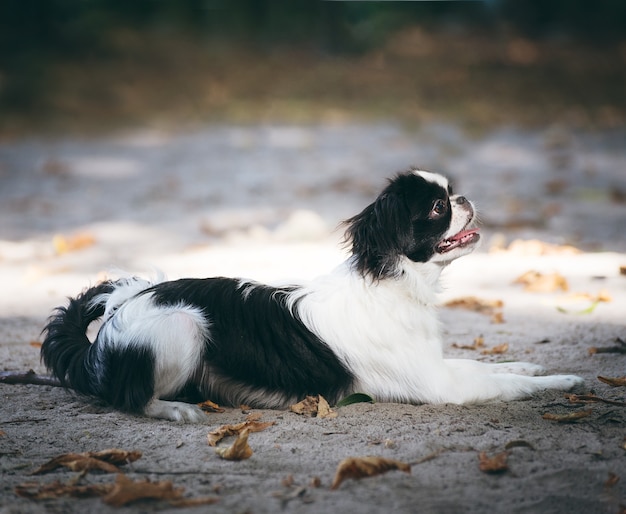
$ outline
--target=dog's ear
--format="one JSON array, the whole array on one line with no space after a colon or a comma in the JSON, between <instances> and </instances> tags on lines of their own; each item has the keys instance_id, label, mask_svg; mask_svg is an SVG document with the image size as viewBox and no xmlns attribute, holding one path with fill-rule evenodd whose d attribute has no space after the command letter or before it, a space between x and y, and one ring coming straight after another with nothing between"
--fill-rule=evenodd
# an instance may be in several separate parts
<instances>
[{"instance_id":1,"label":"dog's ear","mask_svg":"<svg viewBox=\"0 0 626 514\"><path fill-rule=\"evenodd\" d=\"M410 212L405 200L395 193L385 192L360 213L346 221L347 228L345 236L346 245L351 245L353 257L353 263L357 271L376 280L396 275L398 261L410 240L411 233Z\"/></svg>"}]
</instances>

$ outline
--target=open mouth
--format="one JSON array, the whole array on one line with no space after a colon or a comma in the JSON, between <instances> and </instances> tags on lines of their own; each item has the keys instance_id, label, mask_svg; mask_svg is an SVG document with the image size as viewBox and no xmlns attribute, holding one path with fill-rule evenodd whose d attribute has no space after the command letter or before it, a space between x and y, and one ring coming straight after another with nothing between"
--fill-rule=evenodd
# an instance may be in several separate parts
<instances>
[{"instance_id":1,"label":"open mouth","mask_svg":"<svg viewBox=\"0 0 626 514\"><path fill-rule=\"evenodd\" d=\"M444 240L439 243L436 248L437 252L442 254L450 251L456 248L461 248L475 243L480 239L480 235L478 233L479 228L473 228L471 229L465 229L459 232L450 238Z\"/></svg>"}]
</instances>

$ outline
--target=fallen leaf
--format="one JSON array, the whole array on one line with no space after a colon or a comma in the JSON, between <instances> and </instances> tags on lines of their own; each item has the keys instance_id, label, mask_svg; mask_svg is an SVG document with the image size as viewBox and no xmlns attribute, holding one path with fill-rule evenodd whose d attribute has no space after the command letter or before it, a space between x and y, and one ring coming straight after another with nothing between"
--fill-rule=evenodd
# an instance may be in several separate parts
<instances>
[{"instance_id":1,"label":"fallen leaf","mask_svg":"<svg viewBox=\"0 0 626 514\"><path fill-rule=\"evenodd\" d=\"M620 265L619 270L620 275L626 275L626 266L621 266Z\"/></svg>"},{"instance_id":2,"label":"fallen leaf","mask_svg":"<svg viewBox=\"0 0 626 514\"><path fill-rule=\"evenodd\" d=\"M567 291L569 287L567 280L561 275L555 272L550 274L545 274L532 270L523 274L514 280L513 284L520 284L524 285L524 290L530 292L551 292L561 289L559 290Z\"/></svg>"},{"instance_id":3,"label":"fallen leaf","mask_svg":"<svg viewBox=\"0 0 626 514\"><path fill-rule=\"evenodd\" d=\"M224 437L239 435L242 431L246 430L249 432L260 432L275 424L275 422L262 422L255 420L248 420L237 424L230 424L221 426L216 430L209 433L207 437L207 441L209 445L215 447Z\"/></svg>"},{"instance_id":4,"label":"fallen leaf","mask_svg":"<svg viewBox=\"0 0 626 514\"><path fill-rule=\"evenodd\" d=\"M452 308L460 308L476 312L490 315L495 313L497 310L502 308L504 304L502 300L490 300L478 298L474 296L469 296L451 300L445 303L443 307Z\"/></svg>"},{"instance_id":5,"label":"fallen leaf","mask_svg":"<svg viewBox=\"0 0 626 514\"><path fill-rule=\"evenodd\" d=\"M248 444L249 429L245 429L241 431L232 445L228 447L221 447L215 448L217 455L223 459L236 461L248 459L254 453Z\"/></svg>"},{"instance_id":6,"label":"fallen leaf","mask_svg":"<svg viewBox=\"0 0 626 514\"><path fill-rule=\"evenodd\" d=\"M490 320L492 324L503 324L504 322L503 313L501 312L496 312L491 316L491 320Z\"/></svg>"},{"instance_id":7,"label":"fallen leaf","mask_svg":"<svg viewBox=\"0 0 626 514\"><path fill-rule=\"evenodd\" d=\"M626 387L626 376L614 378L609 377L597 376L598 380L613 387Z\"/></svg>"},{"instance_id":8,"label":"fallen leaf","mask_svg":"<svg viewBox=\"0 0 626 514\"><path fill-rule=\"evenodd\" d=\"M56 457L44 464L32 473L33 475L46 473L54 470L60 467L64 467L74 471L83 471L98 470L109 473L120 473L119 468L114 464L123 464L135 461L141 457L142 453L138 451L128 451L117 449L108 449L96 452L74 453L64 454Z\"/></svg>"},{"instance_id":9,"label":"fallen leaf","mask_svg":"<svg viewBox=\"0 0 626 514\"><path fill-rule=\"evenodd\" d=\"M55 252L59 255L83 249L93 245L96 241L95 237L88 233L81 233L70 236L66 236L59 234L55 235L52 242Z\"/></svg>"},{"instance_id":10,"label":"fallen leaf","mask_svg":"<svg viewBox=\"0 0 626 514\"><path fill-rule=\"evenodd\" d=\"M313 488L319 488L321 485L321 481L320 477L314 476L310 481L309 485Z\"/></svg>"},{"instance_id":11,"label":"fallen leaf","mask_svg":"<svg viewBox=\"0 0 626 514\"><path fill-rule=\"evenodd\" d=\"M350 457L345 459L340 462L336 471L331 487L332 490L336 490L345 479L357 479L379 475L391 470L398 470L411 474L411 468L409 464L396 460L373 456L366 457Z\"/></svg>"},{"instance_id":12,"label":"fallen leaf","mask_svg":"<svg viewBox=\"0 0 626 514\"><path fill-rule=\"evenodd\" d=\"M504 344L497 345L491 348L482 350L481 353L483 355L497 355L506 353L508 351L509 347L508 343L502 343Z\"/></svg>"},{"instance_id":13,"label":"fallen leaf","mask_svg":"<svg viewBox=\"0 0 626 514\"><path fill-rule=\"evenodd\" d=\"M2 430L0 430L0 437L4 437L6 436L6 432Z\"/></svg>"},{"instance_id":14,"label":"fallen leaf","mask_svg":"<svg viewBox=\"0 0 626 514\"><path fill-rule=\"evenodd\" d=\"M302 401L289 407L291 411L297 414L311 417L328 418L335 418L338 414L331 409L328 403L322 395L318 395L316 396L308 396Z\"/></svg>"},{"instance_id":15,"label":"fallen leaf","mask_svg":"<svg viewBox=\"0 0 626 514\"><path fill-rule=\"evenodd\" d=\"M455 343L452 344L452 347L460 349L473 350L477 350L485 346L484 343L484 339L482 335L475 338L472 345L458 345Z\"/></svg>"},{"instance_id":16,"label":"fallen leaf","mask_svg":"<svg viewBox=\"0 0 626 514\"><path fill-rule=\"evenodd\" d=\"M223 413L226 410L217 404L209 400L205 400L205 401L197 404L199 408L205 412Z\"/></svg>"},{"instance_id":17,"label":"fallen leaf","mask_svg":"<svg viewBox=\"0 0 626 514\"><path fill-rule=\"evenodd\" d=\"M113 484L95 484L85 485L65 484L58 481L43 485L35 483L27 483L21 484L15 487L15 492L18 496L35 500L52 499L64 496L68 496L76 498L85 498L102 496L110 492L113 488Z\"/></svg>"},{"instance_id":18,"label":"fallen leaf","mask_svg":"<svg viewBox=\"0 0 626 514\"><path fill-rule=\"evenodd\" d=\"M625 402L618 401L606 399L593 394L584 395L570 394L566 394L565 396L571 403L576 404L582 404L598 402L613 405L622 406L626 406Z\"/></svg>"},{"instance_id":19,"label":"fallen leaf","mask_svg":"<svg viewBox=\"0 0 626 514\"><path fill-rule=\"evenodd\" d=\"M559 414L545 413L542 417L547 420L554 421L560 423L571 423L587 417L591 415L592 410L580 410L582 411L577 411L566 414Z\"/></svg>"},{"instance_id":20,"label":"fallen leaf","mask_svg":"<svg viewBox=\"0 0 626 514\"><path fill-rule=\"evenodd\" d=\"M508 452L505 451L497 454L492 457L487 456L486 452L481 452L478 457L479 459L479 468L482 472L491 474L495 474L502 473L508 470L508 466L507 462L508 458Z\"/></svg>"},{"instance_id":21,"label":"fallen leaf","mask_svg":"<svg viewBox=\"0 0 626 514\"><path fill-rule=\"evenodd\" d=\"M337 402L336 407L339 408L347 406L352 404L359 403L374 403L374 399L370 396L366 394L362 393L355 393L348 396Z\"/></svg>"},{"instance_id":22,"label":"fallen leaf","mask_svg":"<svg viewBox=\"0 0 626 514\"><path fill-rule=\"evenodd\" d=\"M37 348L41 348L42 344L42 342L38 341L32 341L28 344L32 347Z\"/></svg>"},{"instance_id":23,"label":"fallen leaf","mask_svg":"<svg viewBox=\"0 0 626 514\"><path fill-rule=\"evenodd\" d=\"M180 500L185 488L175 488L171 481L153 482L148 480L134 481L122 474L118 474L115 483L111 489L102 499L103 502L114 507L120 507L139 500L149 499L166 500Z\"/></svg>"}]
</instances>

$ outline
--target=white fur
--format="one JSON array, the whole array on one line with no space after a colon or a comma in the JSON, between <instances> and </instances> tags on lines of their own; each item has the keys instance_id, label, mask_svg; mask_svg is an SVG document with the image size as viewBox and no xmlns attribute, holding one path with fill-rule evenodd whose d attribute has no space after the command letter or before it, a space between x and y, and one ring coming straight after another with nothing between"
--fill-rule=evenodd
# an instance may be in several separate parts
<instances>
[{"instance_id":1,"label":"white fur","mask_svg":"<svg viewBox=\"0 0 626 514\"><path fill-rule=\"evenodd\" d=\"M541 366L527 363L488 364L470 360L444 359L435 304L435 293L441 267L433 264L405 263L403 276L395 280L386 280L374 283L353 273L348 265L341 266L333 275L315 281L299 294L298 312L306 326L324 340L356 376L355 391L365 392L378 400L417 403L471 403L497 399L508 400L523 397L546 388L569 389L583 380L571 375L540 377L518 375L510 372L534 374L542 370Z\"/></svg>"}]
</instances>

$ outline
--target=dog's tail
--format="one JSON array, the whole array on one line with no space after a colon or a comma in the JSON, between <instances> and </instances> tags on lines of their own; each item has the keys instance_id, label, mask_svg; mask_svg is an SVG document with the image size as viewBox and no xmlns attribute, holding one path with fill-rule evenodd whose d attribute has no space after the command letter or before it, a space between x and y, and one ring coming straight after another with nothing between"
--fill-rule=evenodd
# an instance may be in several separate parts
<instances>
[{"instance_id":1,"label":"dog's tail","mask_svg":"<svg viewBox=\"0 0 626 514\"><path fill-rule=\"evenodd\" d=\"M41 349L41 359L54 376L59 379L63 386L72 388L79 392L87 394L93 394L93 387L88 366L86 364L86 357L92 344L87 336L87 331L91 323L104 315L106 299L115 289L115 283L108 281L88 289L76 297L70 299L67 307L58 307L49 320L42 332L45 336Z\"/></svg>"}]
</instances>

